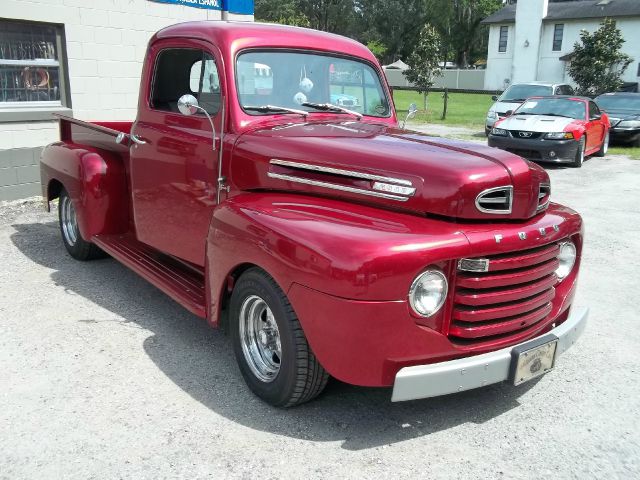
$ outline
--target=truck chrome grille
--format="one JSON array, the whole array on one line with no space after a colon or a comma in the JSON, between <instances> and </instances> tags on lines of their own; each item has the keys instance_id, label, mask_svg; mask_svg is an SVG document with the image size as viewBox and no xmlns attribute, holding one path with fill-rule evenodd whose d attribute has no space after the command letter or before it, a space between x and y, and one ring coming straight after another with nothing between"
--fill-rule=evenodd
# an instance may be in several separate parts
<instances>
[{"instance_id":1,"label":"truck chrome grille","mask_svg":"<svg viewBox=\"0 0 640 480\"><path fill-rule=\"evenodd\" d=\"M509 214L512 212L513 190L513 186L505 186L503 187L498 187L485 190L478 195L476 199L476 206L478 210L485 213L498 214Z\"/></svg>"},{"instance_id":2,"label":"truck chrome grille","mask_svg":"<svg viewBox=\"0 0 640 480\"><path fill-rule=\"evenodd\" d=\"M451 323L449 327L449 336L454 341L465 343L475 343L518 334L533 327L546 318L551 313L557 278L555 272L559 264L557 257L559 252L559 245L556 243L532 249L485 257L489 266L487 272L478 272L458 271L455 284L454 302Z\"/></svg>"}]
</instances>

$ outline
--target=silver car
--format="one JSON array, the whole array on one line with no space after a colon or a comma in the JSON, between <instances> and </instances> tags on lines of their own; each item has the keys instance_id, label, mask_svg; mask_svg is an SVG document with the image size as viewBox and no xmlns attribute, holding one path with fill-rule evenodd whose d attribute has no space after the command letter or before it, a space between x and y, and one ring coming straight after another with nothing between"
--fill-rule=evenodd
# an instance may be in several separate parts
<instances>
[{"instance_id":1,"label":"silver car","mask_svg":"<svg viewBox=\"0 0 640 480\"><path fill-rule=\"evenodd\" d=\"M499 96L493 96L494 103L490 108L486 118L485 133L488 135L496 121L507 116L507 112L512 111L519 107L527 98L535 96L564 95L574 95L574 90L570 85L562 83L528 82L530 83L520 83L514 84L509 87Z\"/></svg>"}]
</instances>

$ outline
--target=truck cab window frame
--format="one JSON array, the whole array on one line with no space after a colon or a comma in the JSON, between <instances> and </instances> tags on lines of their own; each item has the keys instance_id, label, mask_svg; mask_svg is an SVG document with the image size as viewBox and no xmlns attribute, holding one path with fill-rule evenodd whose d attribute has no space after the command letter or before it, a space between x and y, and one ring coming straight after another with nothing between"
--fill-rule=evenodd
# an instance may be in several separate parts
<instances>
[{"instance_id":1,"label":"truck cab window frame","mask_svg":"<svg viewBox=\"0 0 640 480\"><path fill-rule=\"evenodd\" d=\"M220 110L221 98L219 71L214 56L203 49L184 47L169 47L159 51L154 60L154 72L151 79L149 106L151 110L179 114L178 99L185 94L190 94L197 98L199 105L206 110L209 115L215 117ZM201 112L195 115L203 115Z\"/></svg>"}]
</instances>

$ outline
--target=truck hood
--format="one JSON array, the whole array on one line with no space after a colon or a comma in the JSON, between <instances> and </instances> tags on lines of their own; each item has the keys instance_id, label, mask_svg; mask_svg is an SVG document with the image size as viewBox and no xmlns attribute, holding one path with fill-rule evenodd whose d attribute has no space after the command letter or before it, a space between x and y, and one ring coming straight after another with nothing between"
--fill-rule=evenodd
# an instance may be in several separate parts
<instances>
[{"instance_id":1,"label":"truck hood","mask_svg":"<svg viewBox=\"0 0 640 480\"><path fill-rule=\"evenodd\" d=\"M402 209L417 213L467 219L527 219L544 209L549 199L549 177L542 168L511 153L481 145L438 138L382 125L346 121L293 124L265 127L241 135L236 141L230 166L230 180L240 190L272 190L328 196L362 202L381 204L389 208Z\"/></svg>"},{"instance_id":2,"label":"truck hood","mask_svg":"<svg viewBox=\"0 0 640 480\"><path fill-rule=\"evenodd\" d=\"M572 118L552 116L536 115L516 115L505 118L497 123L496 127L508 130L517 130L533 132L563 132L571 124L577 125L583 123L579 120Z\"/></svg>"}]
</instances>

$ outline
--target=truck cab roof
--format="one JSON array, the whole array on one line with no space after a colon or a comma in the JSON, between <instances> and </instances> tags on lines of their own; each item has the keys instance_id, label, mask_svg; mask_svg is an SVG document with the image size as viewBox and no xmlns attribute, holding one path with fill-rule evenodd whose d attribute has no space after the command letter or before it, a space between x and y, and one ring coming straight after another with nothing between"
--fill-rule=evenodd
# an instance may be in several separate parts
<instances>
[{"instance_id":1,"label":"truck cab roof","mask_svg":"<svg viewBox=\"0 0 640 480\"><path fill-rule=\"evenodd\" d=\"M364 45L354 40L338 35L300 27L254 22L214 21L196 21L181 23L167 27L157 32L151 39L151 44L157 39L162 39L186 37L192 39L197 38L214 43L223 51L230 53L232 57L239 51L250 47L271 48L297 48L347 54L366 59L377 64L377 60Z\"/></svg>"}]
</instances>

